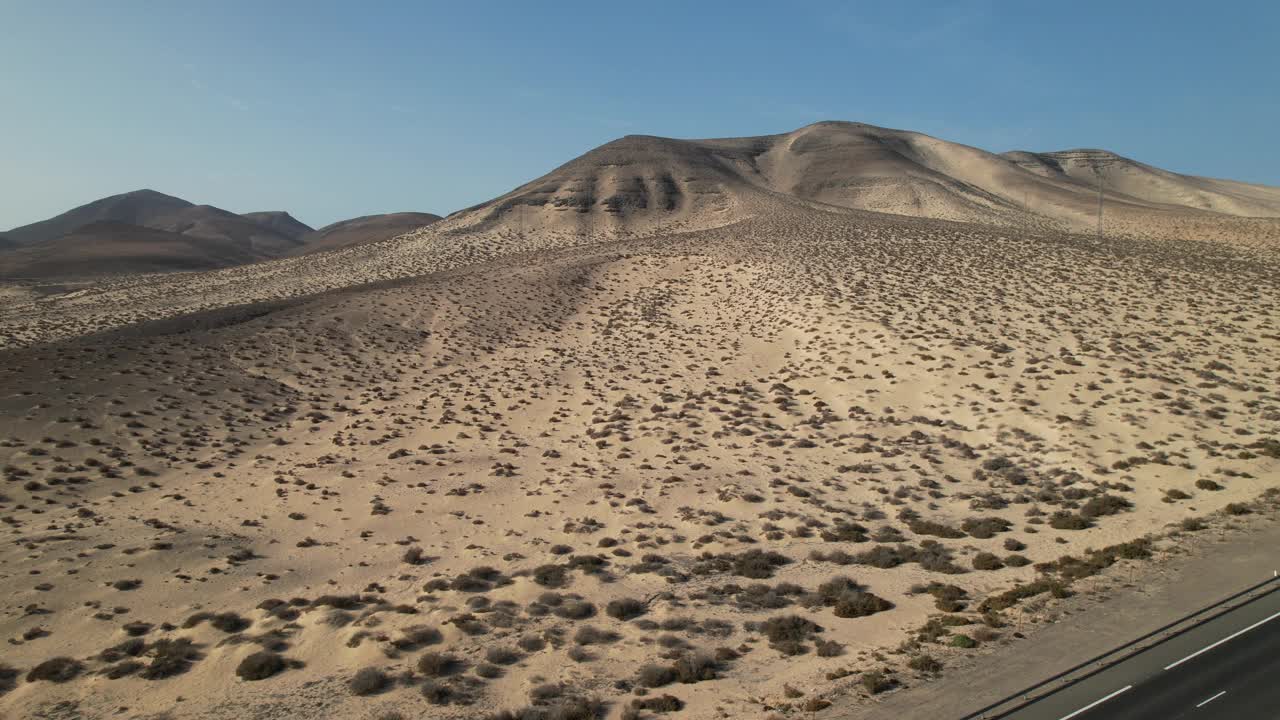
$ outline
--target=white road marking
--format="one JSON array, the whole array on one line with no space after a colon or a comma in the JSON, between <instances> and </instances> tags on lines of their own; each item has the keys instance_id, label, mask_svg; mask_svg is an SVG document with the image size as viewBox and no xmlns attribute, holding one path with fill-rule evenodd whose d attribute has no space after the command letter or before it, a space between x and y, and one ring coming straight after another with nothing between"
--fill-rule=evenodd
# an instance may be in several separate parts
<instances>
[{"instance_id":1,"label":"white road marking","mask_svg":"<svg viewBox=\"0 0 1280 720\"><path fill-rule=\"evenodd\" d=\"M1201 707L1224 695L1226 691L1224 690L1196 705L1197 708Z\"/></svg>"},{"instance_id":2,"label":"white road marking","mask_svg":"<svg viewBox=\"0 0 1280 720\"><path fill-rule=\"evenodd\" d=\"M1195 652L1165 667L1164 670L1169 670L1216 647L1231 640L1280 616L1280 611L1252 625Z\"/></svg>"},{"instance_id":3,"label":"white road marking","mask_svg":"<svg viewBox=\"0 0 1280 720\"><path fill-rule=\"evenodd\" d=\"M1131 689L1132 684L1114 692L1109 695L1098 700L1063 717L1059 720L1068 720L1101 704Z\"/></svg>"}]
</instances>

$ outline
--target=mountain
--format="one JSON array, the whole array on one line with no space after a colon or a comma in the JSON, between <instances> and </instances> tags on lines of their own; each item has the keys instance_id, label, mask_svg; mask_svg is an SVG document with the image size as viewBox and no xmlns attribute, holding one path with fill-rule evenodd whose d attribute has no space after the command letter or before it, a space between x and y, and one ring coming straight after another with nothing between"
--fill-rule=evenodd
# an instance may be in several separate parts
<instances>
[{"instance_id":1,"label":"mountain","mask_svg":"<svg viewBox=\"0 0 1280 720\"><path fill-rule=\"evenodd\" d=\"M55 217L9 231L9 250L0 254L0 276L30 279L57 278L61 279L86 278L125 274L213 269L279 257L301 246L301 239L314 231L282 210L240 215L208 205L196 205L182 199L146 189L105 198L79 207ZM5 243L0 243L0 251L7 249Z\"/></svg>"},{"instance_id":2,"label":"mountain","mask_svg":"<svg viewBox=\"0 0 1280 720\"><path fill-rule=\"evenodd\" d=\"M10 238L6 235L0 233L0 251L11 249L18 247L18 243Z\"/></svg>"},{"instance_id":3,"label":"mountain","mask_svg":"<svg viewBox=\"0 0 1280 720\"><path fill-rule=\"evenodd\" d=\"M159 272L208 270L251 262L259 257L250 250L234 243L217 243L201 237L107 220L90 223L58 238L0 253L0 277L46 279L87 277Z\"/></svg>"},{"instance_id":4,"label":"mountain","mask_svg":"<svg viewBox=\"0 0 1280 720\"><path fill-rule=\"evenodd\" d=\"M1280 218L1280 189L1171 173L1105 151L1013 152L1002 155L913 132L848 122L821 122L784 134L739 138L687 140L630 135L600 147L496 199L451 215L441 227L457 231L540 231L624 235L712 227L736 221L782 203L1031 228L1082 231L1097 226L1097 173L1103 178L1105 214L1114 232L1193 235L1227 216L1239 218ZM1226 225L1249 233L1254 224L1228 221Z\"/></svg>"},{"instance_id":5,"label":"mountain","mask_svg":"<svg viewBox=\"0 0 1280 720\"><path fill-rule=\"evenodd\" d=\"M265 211L259 212L244 213L239 216L260 225L266 227L287 238L298 241L305 235L314 232L313 228L299 221L287 212L283 211Z\"/></svg>"},{"instance_id":6,"label":"mountain","mask_svg":"<svg viewBox=\"0 0 1280 720\"><path fill-rule=\"evenodd\" d=\"M193 204L185 200L147 189L143 189L101 199L78 207L52 218L13 229L6 233L10 239L21 245L28 245L58 238L96 221L113 221L139 226L148 226L157 219L193 206Z\"/></svg>"},{"instance_id":7,"label":"mountain","mask_svg":"<svg viewBox=\"0 0 1280 720\"><path fill-rule=\"evenodd\" d=\"M422 228L440 220L441 216L429 213L402 212L364 216L333 223L299 238L302 244L290 253L295 255L330 250L364 244L390 238Z\"/></svg>"}]
</instances>

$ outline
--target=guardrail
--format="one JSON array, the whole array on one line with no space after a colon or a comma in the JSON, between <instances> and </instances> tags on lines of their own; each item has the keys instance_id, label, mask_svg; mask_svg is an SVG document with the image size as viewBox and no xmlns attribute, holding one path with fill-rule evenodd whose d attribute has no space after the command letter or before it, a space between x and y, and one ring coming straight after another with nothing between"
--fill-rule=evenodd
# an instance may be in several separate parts
<instances>
[{"instance_id":1,"label":"guardrail","mask_svg":"<svg viewBox=\"0 0 1280 720\"><path fill-rule=\"evenodd\" d=\"M965 716L959 720L997 720L1011 714L1135 655L1203 624L1230 611L1280 589L1280 573L1252 586L1226 597L1124 644L1081 663ZM1191 621L1187 626L1177 627ZM1085 670L1083 674L1072 676ZM1243 598L1241 602L1231 604Z\"/></svg>"}]
</instances>

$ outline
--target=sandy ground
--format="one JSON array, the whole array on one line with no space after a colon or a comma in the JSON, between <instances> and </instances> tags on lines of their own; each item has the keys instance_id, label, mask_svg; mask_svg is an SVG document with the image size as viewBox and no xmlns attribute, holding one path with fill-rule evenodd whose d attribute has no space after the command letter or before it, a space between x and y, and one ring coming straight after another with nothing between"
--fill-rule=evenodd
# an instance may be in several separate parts
<instances>
[{"instance_id":1,"label":"sandy ground","mask_svg":"<svg viewBox=\"0 0 1280 720\"><path fill-rule=\"evenodd\" d=\"M14 718L475 717L536 704L572 718L563 698L598 697L619 718L631 701L672 696L687 718L797 716L864 694L870 672L907 679L929 658L947 666L1052 610L1051 593L1067 594L1122 555L1155 564L1188 533L1272 508L1257 498L1277 484L1280 399L1276 392L1280 291L1275 261L1208 242L1091 239L1050 233L1034 236L919 219L800 211L765 213L688 233L583 244L531 236L511 248L501 235L438 235L186 279L139 279L5 320L11 342L0 363L2 513L9 539L0 552L10 686L0 712ZM233 297L250 305L98 336L85 333L230 304ZM365 667L387 674L387 686L356 695L348 683ZM998 599L1015 585L1028 588L1022 603Z\"/></svg>"}]
</instances>

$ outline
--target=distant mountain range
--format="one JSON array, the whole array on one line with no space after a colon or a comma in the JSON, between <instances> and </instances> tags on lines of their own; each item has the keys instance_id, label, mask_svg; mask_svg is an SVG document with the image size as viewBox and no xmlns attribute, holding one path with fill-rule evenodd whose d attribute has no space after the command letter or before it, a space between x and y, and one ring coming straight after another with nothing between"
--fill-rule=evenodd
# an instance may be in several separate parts
<instances>
[{"instance_id":1,"label":"distant mountain range","mask_svg":"<svg viewBox=\"0 0 1280 720\"><path fill-rule=\"evenodd\" d=\"M1273 237L1280 230L1280 188L1173 173L1104 150L1086 149L1038 153L1019 151L997 154L913 132L850 122L820 122L783 134L737 138L690 140L634 135L609 142L497 198L441 218L427 213L399 213L358 217L315 230L282 211L236 214L145 189L110 197L0 235L0 278L61 278L219 268L352 246L406 234L430 225L434 237L460 233L494 233L509 238L541 237L544 245L575 244L589 238L651 235L725 226L753 216L802 211L864 211L1010 227L1034 231L1092 231L1097 225L1099 189L1103 194L1105 227L1109 233L1165 238L1209 239Z\"/></svg>"},{"instance_id":2,"label":"distant mountain range","mask_svg":"<svg viewBox=\"0 0 1280 720\"><path fill-rule=\"evenodd\" d=\"M80 278L138 273L217 269L285 256L339 248L385 239L429 224L441 218L427 213L401 213L367 216L337 223L317 231L282 211L253 212L240 215L208 205L196 205L183 199L144 189L94 201L49 219L10 230L0 236L0 277L27 279Z\"/></svg>"}]
</instances>

